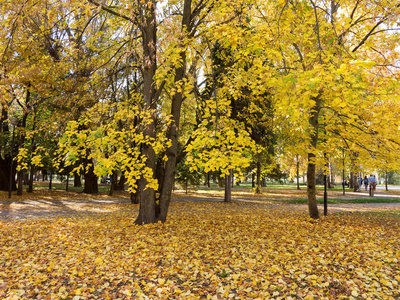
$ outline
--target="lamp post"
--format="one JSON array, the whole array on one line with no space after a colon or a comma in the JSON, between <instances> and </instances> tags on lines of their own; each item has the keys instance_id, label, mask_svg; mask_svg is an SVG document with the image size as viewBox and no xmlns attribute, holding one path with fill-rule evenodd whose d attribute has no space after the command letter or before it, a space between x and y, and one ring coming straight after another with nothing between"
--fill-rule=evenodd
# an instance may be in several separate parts
<instances>
[{"instance_id":1,"label":"lamp post","mask_svg":"<svg viewBox=\"0 0 400 300\"><path fill-rule=\"evenodd\" d=\"M13 134L11 148L11 167L10 172L9 189L9 193L8 197L10 200L11 196L12 185L13 173L13 153L15 134L15 126L17 126L19 122L20 121L16 118L12 118L11 117L10 122L13 126Z\"/></svg>"}]
</instances>

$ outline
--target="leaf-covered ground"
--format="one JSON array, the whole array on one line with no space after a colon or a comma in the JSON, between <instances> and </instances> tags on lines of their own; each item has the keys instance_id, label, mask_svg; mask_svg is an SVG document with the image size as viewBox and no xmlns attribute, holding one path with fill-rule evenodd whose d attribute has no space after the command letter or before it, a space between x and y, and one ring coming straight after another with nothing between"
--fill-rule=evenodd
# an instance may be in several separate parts
<instances>
[{"instance_id":1,"label":"leaf-covered ground","mask_svg":"<svg viewBox=\"0 0 400 300\"><path fill-rule=\"evenodd\" d=\"M113 205L109 212L92 216L81 216L74 218L40 219L0 223L0 299L257 299L400 299L400 217L395 214L334 213L318 221L308 219L303 207L264 203L172 202L168 221L164 224L140 226L133 225L138 206L126 204Z\"/></svg>"}]
</instances>

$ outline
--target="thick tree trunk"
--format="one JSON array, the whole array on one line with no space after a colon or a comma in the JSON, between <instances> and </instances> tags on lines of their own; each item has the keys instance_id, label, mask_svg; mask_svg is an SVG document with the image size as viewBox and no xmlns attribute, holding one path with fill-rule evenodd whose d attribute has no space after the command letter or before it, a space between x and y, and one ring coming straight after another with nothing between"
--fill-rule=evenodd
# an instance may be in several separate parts
<instances>
[{"instance_id":1,"label":"thick tree trunk","mask_svg":"<svg viewBox=\"0 0 400 300\"><path fill-rule=\"evenodd\" d=\"M142 12L143 19L142 36L142 42L144 63L142 68L143 80L143 105L145 112L151 114L151 119L144 129L143 134L146 140L154 139L156 134L155 130L156 108L156 96L157 90L154 78L157 66L156 59L157 32L156 11L156 0L147 0ZM137 224L146 224L157 222L155 191L153 188L146 188L148 181L142 176L138 182L140 193L140 201L139 214L135 222ZM156 159L154 150L149 144L143 144L141 150L142 155L147 158L144 166L155 173Z\"/></svg>"},{"instance_id":2,"label":"thick tree trunk","mask_svg":"<svg viewBox=\"0 0 400 300\"><path fill-rule=\"evenodd\" d=\"M210 187L210 172L207 172L206 178L207 176L206 183L207 187Z\"/></svg>"},{"instance_id":3,"label":"thick tree trunk","mask_svg":"<svg viewBox=\"0 0 400 300\"><path fill-rule=\"evenodd\" d=\"M0 190L4 191L8 191L9 189L10 182L11 160L10 156L6 156L4 159L0 157ZM15 178L16 168L16 164L13 164L13 175L14 175L12 179L12 191L16 191L17 187Z\"/></svg>"},{"instance_id":4,"label":"thick tree trunk","mask_svg":"<svg viewBox=\"0 0 400 300\"><path fill-rule=\"evenodd\" d=\"M140 202L140 191L138 190L134 193L130 193L130 199L132 204L139 204Z\"/></svg>"},{"instance_id":5,"label":"thick tree trunk","mask_svg":"<svg viewBox=\"0 0 400 300\"><path fill-rule=\"evenodd\" d=\"M121 191L124 191L125 189L126 178L123 172L120 177L120 179L117 186L114 188L116 188Z\"/></svg>"},{"instance_id":6,"label":"thick tree trunk","mask_svg":"<svg viewBox=\"0 0 400 300\"><path fill-rule=\"evenodd\" d=\"M117 173L115 170L112 174L111 178L111 182L110 186L109 195L112 196L115 190L119 189L115 187L119 186L118 185L117 177Z\"/></svg>"},{"instance_id":7,"label":"thick tree trunk","mask_svg":"<svg viewBox=\"0 0 400 300\"><path fill-rule=\"evenodd\" d=\"M224 202L231 202L232 200L231 192L232 188L232 183L233 171L231 168L229 171L229 175L225 175L225 187Z\"/></svg>"},{"instance_id":8,"label":"thick tree trunk","mask_svg":"<svg viewBox=\"0 0 400 300\"><path fill-rule=\"evenodd\" d=\"M315 155L313 152L309 152L308 155L307 178L307 190L308 200L309 216L315 219L319 218L319 215L316 198L315 173L316 169L315 160ZM310 134L310 148L313 149L317 148L319 126L318 119L321 106L321 102L322 102L320 97L317 97L312 100L315 100L315 104L311 111L311 115L309 119L309 123L312 130Z\"/></svg>"},{"instance_id":9,"label":"thick tree trunk","mask_svg":"<svg viewBox=\"0 0 400 300\"><path fill-rule=\"evenodd\" d=\"M91 159L84 158L84 170L87 170L84 175L84 188L83 193L89 194L93 194L98 193L98 178L94 173L94 168L93 163Z\"/></svg>"},{"instance_id":10,"label":"thick tree trunk","mask_svg":"<svg viewBox=\"0 0 400 300\"><path fill-rule=\"evenodd\" d=\"M81 178L80 174L79 174L75 172L74 175L74 187L82 187Z\"/></svg>"},{"instance_id":11,"label":"thick tree trunk","mask_svg":"<svg viewBox=\"0 0 400 300\"><path fill-rule=\"evenodd\" d=\"M23 193L23 183L24 171L22 170L17 173L17 182L18 184L17 195L22 195Z\"/></svg>"}]
</instances>

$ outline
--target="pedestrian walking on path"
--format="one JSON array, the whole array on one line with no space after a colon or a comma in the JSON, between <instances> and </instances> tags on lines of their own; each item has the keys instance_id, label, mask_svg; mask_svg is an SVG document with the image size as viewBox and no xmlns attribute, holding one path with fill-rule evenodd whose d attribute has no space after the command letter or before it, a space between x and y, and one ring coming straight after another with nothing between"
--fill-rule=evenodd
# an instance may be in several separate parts
<instances>
[{"instance_id":1,"label":"pedestrian walking on path","mask_svg":"<svg viewBox=\"0 0 400 300\"><path fill-rule=\"evenodd\" d=\"M368 188L368 179L366 175L364 178L364 182L365 190L366 192Z\"/></svg>"}]
</instances>

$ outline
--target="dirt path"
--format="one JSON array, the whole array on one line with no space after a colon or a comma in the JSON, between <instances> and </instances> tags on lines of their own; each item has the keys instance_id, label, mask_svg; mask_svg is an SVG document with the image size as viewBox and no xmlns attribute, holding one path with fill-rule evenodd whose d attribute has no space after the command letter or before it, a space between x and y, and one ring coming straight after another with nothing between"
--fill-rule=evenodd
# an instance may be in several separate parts
<instances>
[{"instance_id":1,"label":"dirt path","mask_svg":"<svg viewBox=\"0 0 400 300\"><path fill-rule=\"evenodd\" d=\"M44 218L91 216L95 217L100 215L109 214L126 208L126 205L130 205L130 200L126 198L112 199L64 199L6 200L0 200L0 221L9 221ZM376 198L399 198L399 203L373 203L357 204L349 203L333 204L329 203L329 199L341 199L370 198L366 192L353 193L355 192L346 192L346 197L340 192L328 192L328 213L342 211L358 211L362 212L373 211L400 211L400 195L396 195L379 192L376 193ZM289 190L273 190L265 192L263 195L244 194L238 193L233 196L234 201L265 203L272 205L283 205L276 200L299 198L305 198L305 191ZM218 202L223 201L223 194L214 191L214 194L203 194L199 192L191 193L187 195L179 192L175 193L173 201L186 201L190 202L209 201ZM292 209L301 210L307 210L306 204L283 204L288 206ZM321 213L324 206L319 205ZM320 192L318 198L322 197Z\"/></svg>"}]
</instances>

